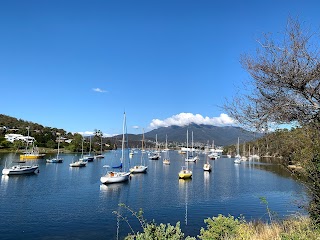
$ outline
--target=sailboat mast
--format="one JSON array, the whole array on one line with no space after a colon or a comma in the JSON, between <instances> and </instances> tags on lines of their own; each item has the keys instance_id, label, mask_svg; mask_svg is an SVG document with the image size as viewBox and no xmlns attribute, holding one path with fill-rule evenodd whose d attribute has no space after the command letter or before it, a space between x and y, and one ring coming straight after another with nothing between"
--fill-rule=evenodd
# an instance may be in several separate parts
<instances>
[{"instance_id":1,"label":"sailboat mast","mask_svg":"<svg viewBox=\"0 0 320 240\"><path fill-rule=\"evenodd\" d=\"M121 163L123 162L124 158L124 149L125 135L125 129L126 119L126 115L124 111L123 127L123 131L122 142L122 152Z\"/></svg>"},{"instance_id":2,"label":"sailboat mast","mask_svg":"<svg viewBox=\"0 0 320 240\"><path fill-rule=\"evenodd\" d=\"M60 135L59 133L58 141L58 145L57 158L58 160L59 155L59 151L60 139Z\"/></svg>"},{"instance_id":3,"label":"sailboat mast","mask_svg":"<svg viewBox=\"0 0 320 240\"><path fill-rule=\"evenodd\" d=\"M29 131L30 127L28 126L27 128L28 132L28 136L27 141L25 153L26 152L28 151L29 140L30 142L29 137Z\"/></svg>"},{"instance_id":4,"label":"sailboat mast","mask_svg":"<svg viewBox=\"0 0 320 240\"><path fill-rule=\"evenodd\" d=\"M102 141L103 133L101 133L101 139L100 150L101 156L102 154Z\"/></svg>"},{"instance_id":5,"label":"sailboat mast","mask_svg":"<svg viewBox=\"0 0 320 240\"><path fill-rule=\"evenodd\" d=\"M193 130L192 133L192 150L191 148L192 154L192 158L193 156Z\"/></svg>"},{"instance_id":6,"label":"sailboat mast","mask_svg":"<svg viewBox=\"0 0 320 240\"><path fill-rule=\"evenodd\" d=\"M83 154L84 142L84 136L82 136L82 151L81 158L83 158Z\"/></svg>"},{"instance_id":7,"label":"sailboat mast","mask_svg":"<svg viewBox=\"0 0 320 240\"><path fill-rule=\"evenodd\" d=\"M188 151L189 153L188 142L188 128L187 131L187 170L188 168L188 160L189 156Z\"/></svg>"},{"instance_id":8,"label":"sailboat mast","mask_svg":"<svg viewBox=\"0 0 320 240\"><path fill-rule=\"evenodd\" d=\"M144 128L143 130L142 139L142 143L141 156L141 166L142 164L144 152Z\"/></svg>"},{"instance_id":9,"label":"sailboat mast","mask_svg":"<svg viewBox=\"0 0 320 240\"><path fill-rule=\"evenodd\" d=\"M237 151L237 155L239 155L239 136L238 138Z\"/></svg>"}]
</instances>

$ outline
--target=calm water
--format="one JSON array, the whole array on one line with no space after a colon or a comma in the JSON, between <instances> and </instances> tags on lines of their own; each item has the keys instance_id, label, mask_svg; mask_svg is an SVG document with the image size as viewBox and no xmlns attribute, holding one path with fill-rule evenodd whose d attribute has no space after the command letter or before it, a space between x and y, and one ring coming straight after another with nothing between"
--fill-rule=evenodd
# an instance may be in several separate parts
<instances>
[{"instance_id":1,"label":"calm water","mask_svg":"<svg viewBox=\"0 0 320 240\"><path fill-rule=\"evenodd\" d=\"M119 164L120 151L105 153L105 159L95 160L83 168L70 168L68 164L78 157L73 154L63 155L64 162L59 164L48 164L43 160L33 161L39 165L40 173L26 176L2 176L0 188L0 207L1 211L0 232L0 239L92 239L117 239L117 232L120 240L131 230L124 221L118 221L114 211L118 211L129 220L130 225L137 231L141 231L138 221L132 217L126 210L117 205L123 202L135 211L143 209L145 218L149 221L154 220L158 223L169 223L174 224L180 220L182 230L187 235L196 236L204 225L203 219L221 214L239 216L244 215L247 220L254 219L267 219L266 206L260 203L259 197L265 197L269 203L269 207L281 217L288 216L298 211L297 201L305 196L305 188L278 165L264 162L248 162L237 165L233 164L233 159L222 158L215 161L210 161L213 166L213 171L209 173L203 171L204 155L200 155L200 161L188 164L193 170L193 179L188 181L178 179L178 173L184 163L183 156L174 151L170 151L171 165L163 165L162 160L154 161L146 159L149 171L145 174L133 175L128 183L115 184L106 186L100 184L100 178L105 172L104 164L115 165ZM1 171L5 164L5 159L12 160L18 160L19 156L1 154L0 159ZM132 162L140 162L140 152L133 156Z\"/></svg>"}]
</instances>

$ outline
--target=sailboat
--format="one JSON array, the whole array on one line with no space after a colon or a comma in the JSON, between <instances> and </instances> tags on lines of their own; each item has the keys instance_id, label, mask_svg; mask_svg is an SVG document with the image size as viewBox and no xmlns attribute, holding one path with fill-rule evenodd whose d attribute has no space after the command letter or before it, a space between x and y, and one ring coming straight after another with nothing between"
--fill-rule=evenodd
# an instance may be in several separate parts
<instances>
[{"instance_id":1,"label":"sailboat","mask_svg":"<svg viewBox=\"0 0 320 240\"><path fill-rule=\"evenodd\" d=\"M94 156L91 155L91 135L90 138L89 137L90 141L89 153L88 154L83 156L83 159L88 162L92 162L94 160Z\"/></svg>"},{"instance_id":2,"label":"sailboat","mask_svg":"<svg viewBox=\"0 0 320 240\"><path fill-rule=\"evenodd\" d=\"M150 153L149 158L151 160L159 160L160 156L160 151L159 153L157 138L157 133L156 136L156 150Z\"/></svg>"},{"instance_id":3,"label":"sailboat","mask_svg":"<svg viewBox=\"0 0 320 240\"><path fill-rule=\"evenodd\" d=\"M107 171L107 173L99 179L104 184L117 183L127 181L129 180L130 172L122 171ZM124 111L123 129L122 146L122 155L120 161L121 159L121 163L120 165L122 170L122 165L125 159L124 156L124 146L125 138L126 120L126 115ZM108 167L110 166L105 166Z\"/></svg>"},{"instance_id":4,"label":"sailboat","mask_svg":"<svg viewBox=\"0 0 320 240\"><path fill-rule=\"evenodd\" d=\"M236 164L240 164L241 162L241 157L239 153L239 136L238 138L237 149L237 153L235 157L234 163Z\"/></svg>"},{"instance_id":5,"label":"sailboat","mask_svg":"<svg viewBox=\"0 0 320 240\"><path fill-rule=\"evenodd\" d=\"M83 149L84 139L82 135L82 151L81 158L77 161L73 162L68 165L71 167L85 167L87 163L87 162L83 157Z\"/></svg>"},{"instance_id":6,"label":"sailboat","mask_svg":"<svg viewBox=\"0 0 320 240\"><path fill-rule=\"evenodd\" d=\"M34 141L32 141L32 148L30 149L28 149L29 145L29 136L30 138L29 131L30 127L27 127L28 133L28 135L26 147L24 154L20 155L20 160L36 159L43 158L45 154L40 154L38 148L34 146Z\"/></svg>"},{"instance_id":7,"label":"sailboat","mask_svg":"<svg viewBox=\"0 0 320 240\"><path fill-rule=\"evenodd\" d=\"M186 164L185 166L182 166L182 168L180 172L179 173L179 178L186 179L191 178L192 176L192 172L188 167L188 162L190 161L186 161L185 160ZM188 150L189 152L188 143L188 129L187 132L187 158L188 156Z\"/></svg>"},{"instance_id":8,"label":"sailboat","mask_svg":"<svg viewBox=\"0 0 320 240\"><path fill-rule=\"evenodd\" d=\"M243 156L241 157L241 161L246 161L247 159L247 157L245 155L245 142L243 145Z\"/></svg>"},{"instance_id":9,"label":"sailboat","mask_svg":"<svg viewBox=\"0 0 320 240\"><path fill-rule=\"evenodd\" d=\"M195 156L194 158L193 153L193 131L192 134L192 145L191 154L189 155L188 140L187 138L187 154L185 160L187 162L196 162L194 161L198 160L198 156Z\"/></svg>"},{"instance_id":10,"label":"sailboat","mask_svg":"<svg viewBox=\"0 0 320 240\"><path fill-rule=\"evenodd\" d=\"M102 153L102 139L103 135L101 131L99 129L100 137L100 142L101 140L100 145L100 154L94 156L95 159L99 159L104 158L104 155Z\"/></svg>"},{"instance_id":11,"label":"sailboat","mask_svg":"<svg viewBox=\"0 0 320 240\"><path fill-rule=\"evenodd\" d=\"M134 167L130 168L130 172L133 173L144 173L146 172L148 167L144 165L143 166L144 154L144 132L143 130L142 144L141 159L140 165L135 165Z\"/></svg>"},{"instance_id":12,"label":"sailboat","mask_svg":"<svg viewBox=\"0 0 320 240\"><path fill-rule=\"evenodd\" d=\"M216 160L218 157L218 155L216 151L215 150L214 141L213 139L212 145L212 149L210 154L208 155L209 159L214 160Z\"/></svg>"},{"instance_id":13,"label":"sailboat","mask_svg":"<svg viewBox=\"0 0 320 240\"><path fill-rule=\"evenodd\" d=\"M165 156L163 162L163 164L168 165L170 165L169 151L167 141L167 133L166 135L166 139L165 152Z\"/></svg>"},{"instance_id":14,"label":"sailboat","mask_svg":"<svg viewBox=\"0 0 320 240\"><path fill-rule=\"evenodd\" d=\"M209 151L208 146L207 146L205 150L206 162L203 167L204 172L205 171L209 171L209 173L212 169L212 167L208 160L209 159L208 154Z\"/></svg>"},{"instance_id":15,"label":"sailboat","mask_svg":"<svg viewBox=\"0 0 320 240\"><path fill-rule=\"evenodd\" d=\"M63 161L63 159L59 157L59 152L60 138L60 134L58 140L58 145L57 154L55 158L47 159L46 162L49 163L62 163Z\"/></svg>"},{"instance_id":16,"label":"sailboat","mask_svg":"<svg viewBox=\"0 0 320 240\"><path fill-rule=\"evenodd\" d=\"M8 168L6 165L7 160L6 160L4 169L2 170L2 174L5 175L18 175L27 174L36 173L34 172L38 171L38 165L24 165L18 164Z\"/></svg>"}]
</instances>

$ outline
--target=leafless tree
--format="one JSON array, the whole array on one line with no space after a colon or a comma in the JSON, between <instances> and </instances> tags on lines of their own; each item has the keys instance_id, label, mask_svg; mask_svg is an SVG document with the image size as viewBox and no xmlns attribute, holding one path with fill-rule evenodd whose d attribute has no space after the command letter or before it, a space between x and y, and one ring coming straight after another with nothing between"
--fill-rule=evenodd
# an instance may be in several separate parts
<instances>
[{"instance_id":1,"label":"leafless tree","mask_svg":"<svg viewBox=\"0 0 320 240\"><path fill-rule=\"evenodd\" d=\"M277 38L271 34L264 34L261 40L257 40L258 46L257 50L254 55L244 54L240 59L241 64L248 73L250 77L249 84L245 84L249 88L248 94L238 95L226 103L224 107L228 114L235 119L242 125L249 128L259 130L263 129L270 123L297 123L306 129L309 134L312 144L307 151L308 156L305 167L308 178L307 185L311 191L311 201L309 207L310 216L318 223L320 223L320 58L318 46L320 42L317 34L311 32L307 29L302 27L298 19L289 18L285 31L281 34L281 38Z\"/></svg>"},{"instance_id":2,"label":"leafless tree","mask_svg":"<svg viewBox=\"0 0 320 240\"><path fill-rule=\"evenodd\" d=\"M303 125L312 122L319 122L320 118L320 64L319 51L313 40L317 35L303 30L298 20L290 18L284 33L280 41L274 40L272 34L265 34L261 40L257 40L258 44L258 48L255 55L243 54L240 60L241 64L251 77L250 82L250 90L249 94L234 97L233 101L229 101L225 104L225 108L229 115L235 119L241 124L259 129L265 127L267 122L282 123L288 123L297 122Z\"/></svg>"}]
</instances>

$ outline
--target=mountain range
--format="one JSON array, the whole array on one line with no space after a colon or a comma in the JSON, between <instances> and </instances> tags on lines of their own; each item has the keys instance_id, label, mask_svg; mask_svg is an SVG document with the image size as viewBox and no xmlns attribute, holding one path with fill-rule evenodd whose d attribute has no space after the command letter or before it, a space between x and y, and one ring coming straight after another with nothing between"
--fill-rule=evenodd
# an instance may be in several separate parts
<instances>
[{"instance_id":1,"label":"mountain range","mask_svg":"<svg viewBox=\"0 0 320 240\"><path fill-rule=\"evenodd\" d=\"M233 145L237 143L239 137L241 142L247 142L253 140L262 136L262 133L256 133L244 130L243 128L231 126L223 126L223 127L208 125L204 125L190 124L190 125L181 127L177 126L162 127L145 133L145 140L155 141L157 135L157 142L165 142L167 134L168 142L186 143L186 137L187 129L189 132L189 142L191 142L191 136L193 131L193 139L194 143L199 143L206 144L208 141L211 145L214 140L214 144L218 146L224 146ZM137 142L142 140L142 134L128 134L128 138L129 142ZM123 136L119 135L114 137L120 140Z\"/></svg>"}]
</instances>

